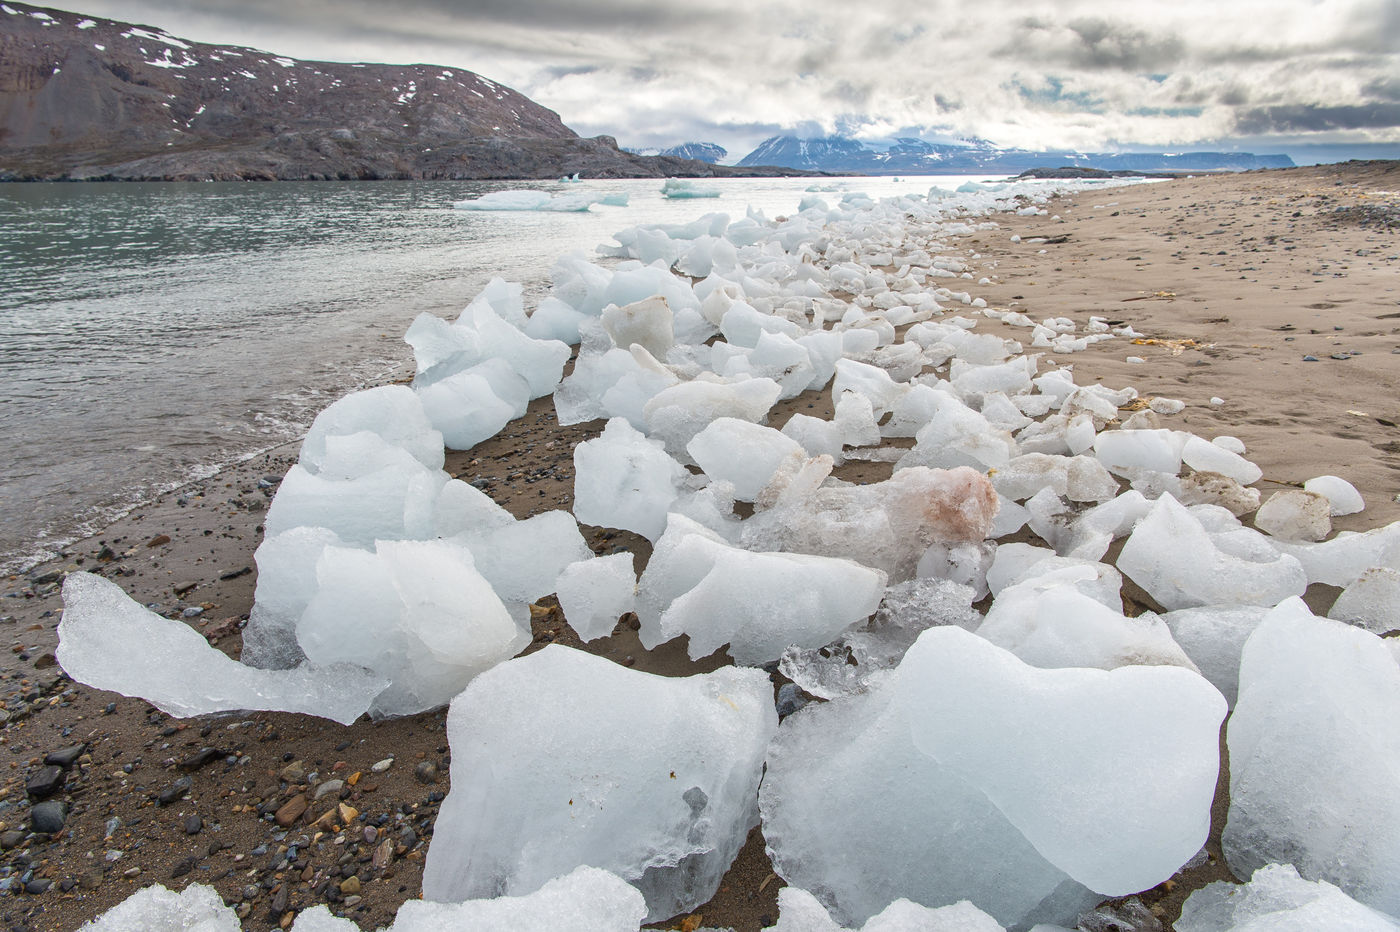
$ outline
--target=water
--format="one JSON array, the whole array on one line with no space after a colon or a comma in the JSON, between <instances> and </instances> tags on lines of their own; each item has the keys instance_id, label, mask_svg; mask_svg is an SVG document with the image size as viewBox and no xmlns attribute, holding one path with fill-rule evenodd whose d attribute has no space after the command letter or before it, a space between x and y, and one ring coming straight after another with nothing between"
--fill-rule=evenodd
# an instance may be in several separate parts
<instances>
[{"instance_id":1,"label":"water","mask_svg":"<svg viewBox=\"0 0 1400 932\"><path fill-rule=\"evenodd\" d=\"M548 291L548 271L556 256L611 241L612 232L639 223L684 222L714 210L739 218L750 204L772 217L794 210L812 179L722 179L719 199L666 200L659 179L573 183L386 182L0 185L0 571L15 572L96 531L144 500L299 436L321 408L351 389L411 373L411 353L400 337L420 311L453 317L493 275L524 283L528 308ZM629 195L630 206L569 213L455 211L450 204L488 191L522 187ZM925 192L932 183L953 188L967 177L826 179L815 183L879 196Z\"/></svg>"}]
</instances>

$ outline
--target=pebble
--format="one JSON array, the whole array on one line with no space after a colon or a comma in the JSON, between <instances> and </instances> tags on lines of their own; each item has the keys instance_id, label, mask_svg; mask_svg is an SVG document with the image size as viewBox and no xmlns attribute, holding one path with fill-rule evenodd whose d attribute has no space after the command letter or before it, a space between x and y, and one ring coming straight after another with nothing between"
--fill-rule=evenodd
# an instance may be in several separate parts
<instances>
[{"instance_id":1,"label":"pebble","mask_svg":"<svg viewBox=\"0 0 1400 932\"><path fill-rule=\"evenodd\" d=\"M192 619L200 617L204 611L203 607L195 606L191 606L183 610L181 614L184 619Z\"/></svg>"},{"instance_id":2,"label":"pebble","mask_svg":"<svg viewBox=\"0 0 1400 932\"><path fill-rule=\"evenodd\" d=\"M327 795L332 794L338 794L344 786L344 781L339 779L333 779L322 783L315 789L314 798L318 800Z\"/></svg>"},{"instance_id":3,"label":"pebble","mask_svg":"<svg viewBox=\"0 0 1400 932\"><path fill-rule=\"evenodd\" d=\"M51 752L44 759L44 764L60 766L66 769L73 765L86 749L86 744L79 744L70 747Z\"/></svg>"},{"instance_id":4,"label":"pebble","mask_svg":"<svg viewBox=\"0 0 1400 932\"><path fill-rule=\"evenodd\" d=\"M28 894L39 895L45 893L51 885L53 881L43 878L36 878L25 884L25 890Z\"/></svg>"},{"instance_id":5,"label":"pebble","mask_svg":"<svg viewBox=\"0 0 1400 932\"><path fill-rule=\"evenodd\" d=\"M361 887L361 882L357 876L353 875L343 880L340 884L340 890L342 894L349 895L359 894Z\"/></svg>"},{"instance_id":6,"label":"pebble","mask_svg":"<svg viewBox=\"0 0 1400 932\"><path fill-rule=\"evenodd\" d=\"M306 811L308 807L308 801L303 794L297 794L276 811L274 818L277 824L285 828L295 823Z\"/></svg>"},{"instance_id":7,"label":"pebble","mask_svg":"<svg viewBox=\"0 0 1400 932\"><path fill-rule=\"evenodd\" d=\"M157 803L161 806L168 805L178 800L191 790L193 781L191 776L183 776L178 778L169 786L160 792L157 797Z\"/></svg>"},{"instance_id":8,"label":"pebble","mask_svg":"<svg viewBox=\"0 0 1400 932\"><path fill-rule=\"evenodd\" d=\"M1319 361L1318 357L1309 354L1303 356L1302 361L1309 362L1315 362Z\"/></svg>"},{"instance_id":9,"label":"pebble","mask_svg":"<svg viewBox=\"0 0 1400 932\"><path fill-rule=\"evenodd\" d=\"M394 763L394 758L390 757L379 761L372 765L371 770L375 773L382 773L388 770Z\"/></svg>"},{"instance_id":10,"label":"pebble","mask_svg":"<svg viewBox=\"0 0 1400 932\"><path fill-rule=\"evenodd\" d=\"M440 771L438 767L434 762L425 760L418 763L414 769L414 776L420 782L426 784L432 784L437 782Z\"/></svg>"},{"instance_id":11,"label":"pebble","mask_svg":"<svg viewBox=\"0 0 1400 932\"><path fill-rule=\"evenodd\" d=\"M34 832L52 834L62 831L68 812L67 804L60 801L47 801L34 805L30 812L31 826Z\"/></svg>"},{"instance_id":12,"label":"pebble","mask_svg":"<svg viewBox=\"0 0 1400 932\"><path fill-rule=\"evenodd\" d=\"M64 785L66 778L63 768L55 765L47 765L40 768L26 783L26 791L31 798L44 799L57 793Z\"/></svg>"},{"instance_id":13,"label":"pebble","mask_svg":"<svg viewBox=\"0 0 1400 932\"><path fill-rule=\"evenodd\" d=\"M279 778L288 783L296 784L305 782L307 773L306 769L303 762L299 760L295 760L283 767L279 773Z\"/></svg>"},{"instance_id":14,"label":"pebble","mask_svg":"<svg viewBox=\"0 0 1400 932\"><path fill-rule=\"evenodd\" d=\"M19 845L24 840L24 833L17 830L10 830L0 834L0 849L9 850Z\"/></svg>"},{"instance_id":15,"label":"pebble","mask_svg":"<svg viewBox=\"0 0 1400 932\"><path fill-rule=\"evenodd\" d=\"M184 826L184 830L187 835L197 835L202 829L203 825L202 818L197 814L192 814L185 819Z\"/></svg>"},{"instance_id":16,"label":"pebble","mask_svg":"<svg viewBox=\"0 0 1400 932\"><path fill-rule=\"evenodd\" d=\"M182 770L191 771L197 770L216 760L225 757L227 752L214 747L206 746L178 762L177 767Z\"/></svg>"}]
</instances>

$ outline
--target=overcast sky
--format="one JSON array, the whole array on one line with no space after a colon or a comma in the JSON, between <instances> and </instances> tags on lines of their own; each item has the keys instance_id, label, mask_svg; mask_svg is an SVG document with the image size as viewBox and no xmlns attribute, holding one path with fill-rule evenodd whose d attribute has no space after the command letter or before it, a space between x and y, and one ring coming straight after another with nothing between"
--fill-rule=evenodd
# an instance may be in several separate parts
<instances>
[{"instance_id":1,"label":"overcast sky","mask_svg":"<svg viewBox=\"0 0 1400 932\"><path fill-rule=\"evenodd\" d=\"M583 135L611 134L626 146L666 145L687 140L719 142L737 159L768 135L796 131L805 137L830 132L872 140L901 135L962 135L1019 147L1099 149L1139 143L1168 149L1228 144L1257 149L1282 142L1400 142L1400 0L1067 0L1042 4L999 0L325 0L75 0L64 9L150 25L202 42L246 45L302 59L442 64L462 67L509 85L558 112L567 125Z\"/></svg>"}]
</instances>

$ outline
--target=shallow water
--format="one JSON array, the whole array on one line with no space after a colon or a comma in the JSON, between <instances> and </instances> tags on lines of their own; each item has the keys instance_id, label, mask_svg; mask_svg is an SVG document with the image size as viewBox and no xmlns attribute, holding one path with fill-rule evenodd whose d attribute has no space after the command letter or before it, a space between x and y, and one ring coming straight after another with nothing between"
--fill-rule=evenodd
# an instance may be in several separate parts
<instances>
[{"instance_id":1,"label":"shallow water","mask_svg":"<svg viewBox=\"0 0 1400 932\"><path fill-rule=\"evenodd\" d=\"M0 571L14 572L91 533L147 498L299 436L319 410L346 391L410 371L411 353L400 338L418 312L454 316L494 274L526 285L527 308L547 292L549 267L557 256L576 249L590 255L616 231L638 223L684 222L715 210L740 218L749 204L772 217L793 210L813 179L728 179L705 183L722 189L720 199L664 199L658 179L575 183L380 182L148 184L0 184ZM628 208L597 206L583 213L456 211L451 203L494 190L529 187L556 191L629 194ZM955 186L966 177L825 179L823 187L881 196L926 192L930 185Z\"/></svg>"}]
</instances>

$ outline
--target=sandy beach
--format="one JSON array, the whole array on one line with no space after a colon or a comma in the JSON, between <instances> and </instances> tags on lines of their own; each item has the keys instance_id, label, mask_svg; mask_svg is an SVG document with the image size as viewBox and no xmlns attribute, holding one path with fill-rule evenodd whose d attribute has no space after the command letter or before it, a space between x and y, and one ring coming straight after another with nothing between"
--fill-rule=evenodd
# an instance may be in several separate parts
<instances>
[{"instance_id":1,"label":"sandy beach","mask_svg":"<svg viewBox=\"0 0 1400 932\"><path fill-rule=\"evenodd\" d=\"M218 647L238 657L240 624L252 606L262 519L277 482L297 457L291 444L152 502L67 552L64 558L8 579L0 592L0 632L8 648L0 665L0 889L0 919L8 929L72 930L147 884L211 883L252 929L286 928L299 910L324 902L369 930L388 923L401 901L420 895L423 861L438 805L449 789L445 711L346 727L301 716L265 713L181 721L155 711L146 702L75 685L53 662L63 572L97 571L163 613L181 612ZM1208 437L1235 435L1264 472L1263 495L1325 473L1342 476L1364 495L1366 510L1334 521L1334 530L1366 530L1400 519L1400 176L1400 163L1350 164L1213 176L1088 191L1054 200L1045 216L997 216L998 227L958 239L982 284L962 283L991 307L1086 323L1091 315L1133 325L1143 339L1114 338L1053 362L1073 367L1076 382L1136 387L1143 397L1179 398L1187 407L1161 424ZM492 440L447 458L447 472L477 485L518 518L572 506L573 446L599 433L602 422L560 428L547 396ZM693 922L679 917L666 928L728 927L747 932L774 924L780 879L773 873L756 828L718 893ZM708 671L729 662L723 651L692 664L681 639L646 652L625 618L611 637L582 646L551 598L534 608L534 644L567 643L642 670L671 675ZM1226 799L1219 792L1209 850L1212 860L1141 896L1168 928L1187 893L1226 875L1218 844ZM66 748L74 750L51 797L71 806L62 830L52 836L30 833L26 784ZM582 528L595 553L632 551L641 570L650 545L628 532ZM829 392L781 402L768 421L780 427L793 412L830 416ZM859 483L886 478L890 464L852 460L835 475ZM1028 341L1028 331L979 317L977 330ZM1306 596L1314 611L1325 611L1338 590L1314 584ZM1129 585L1124 597L1141 607L1153 608L1150 597Z\"/></svg>"}]
</instances>

